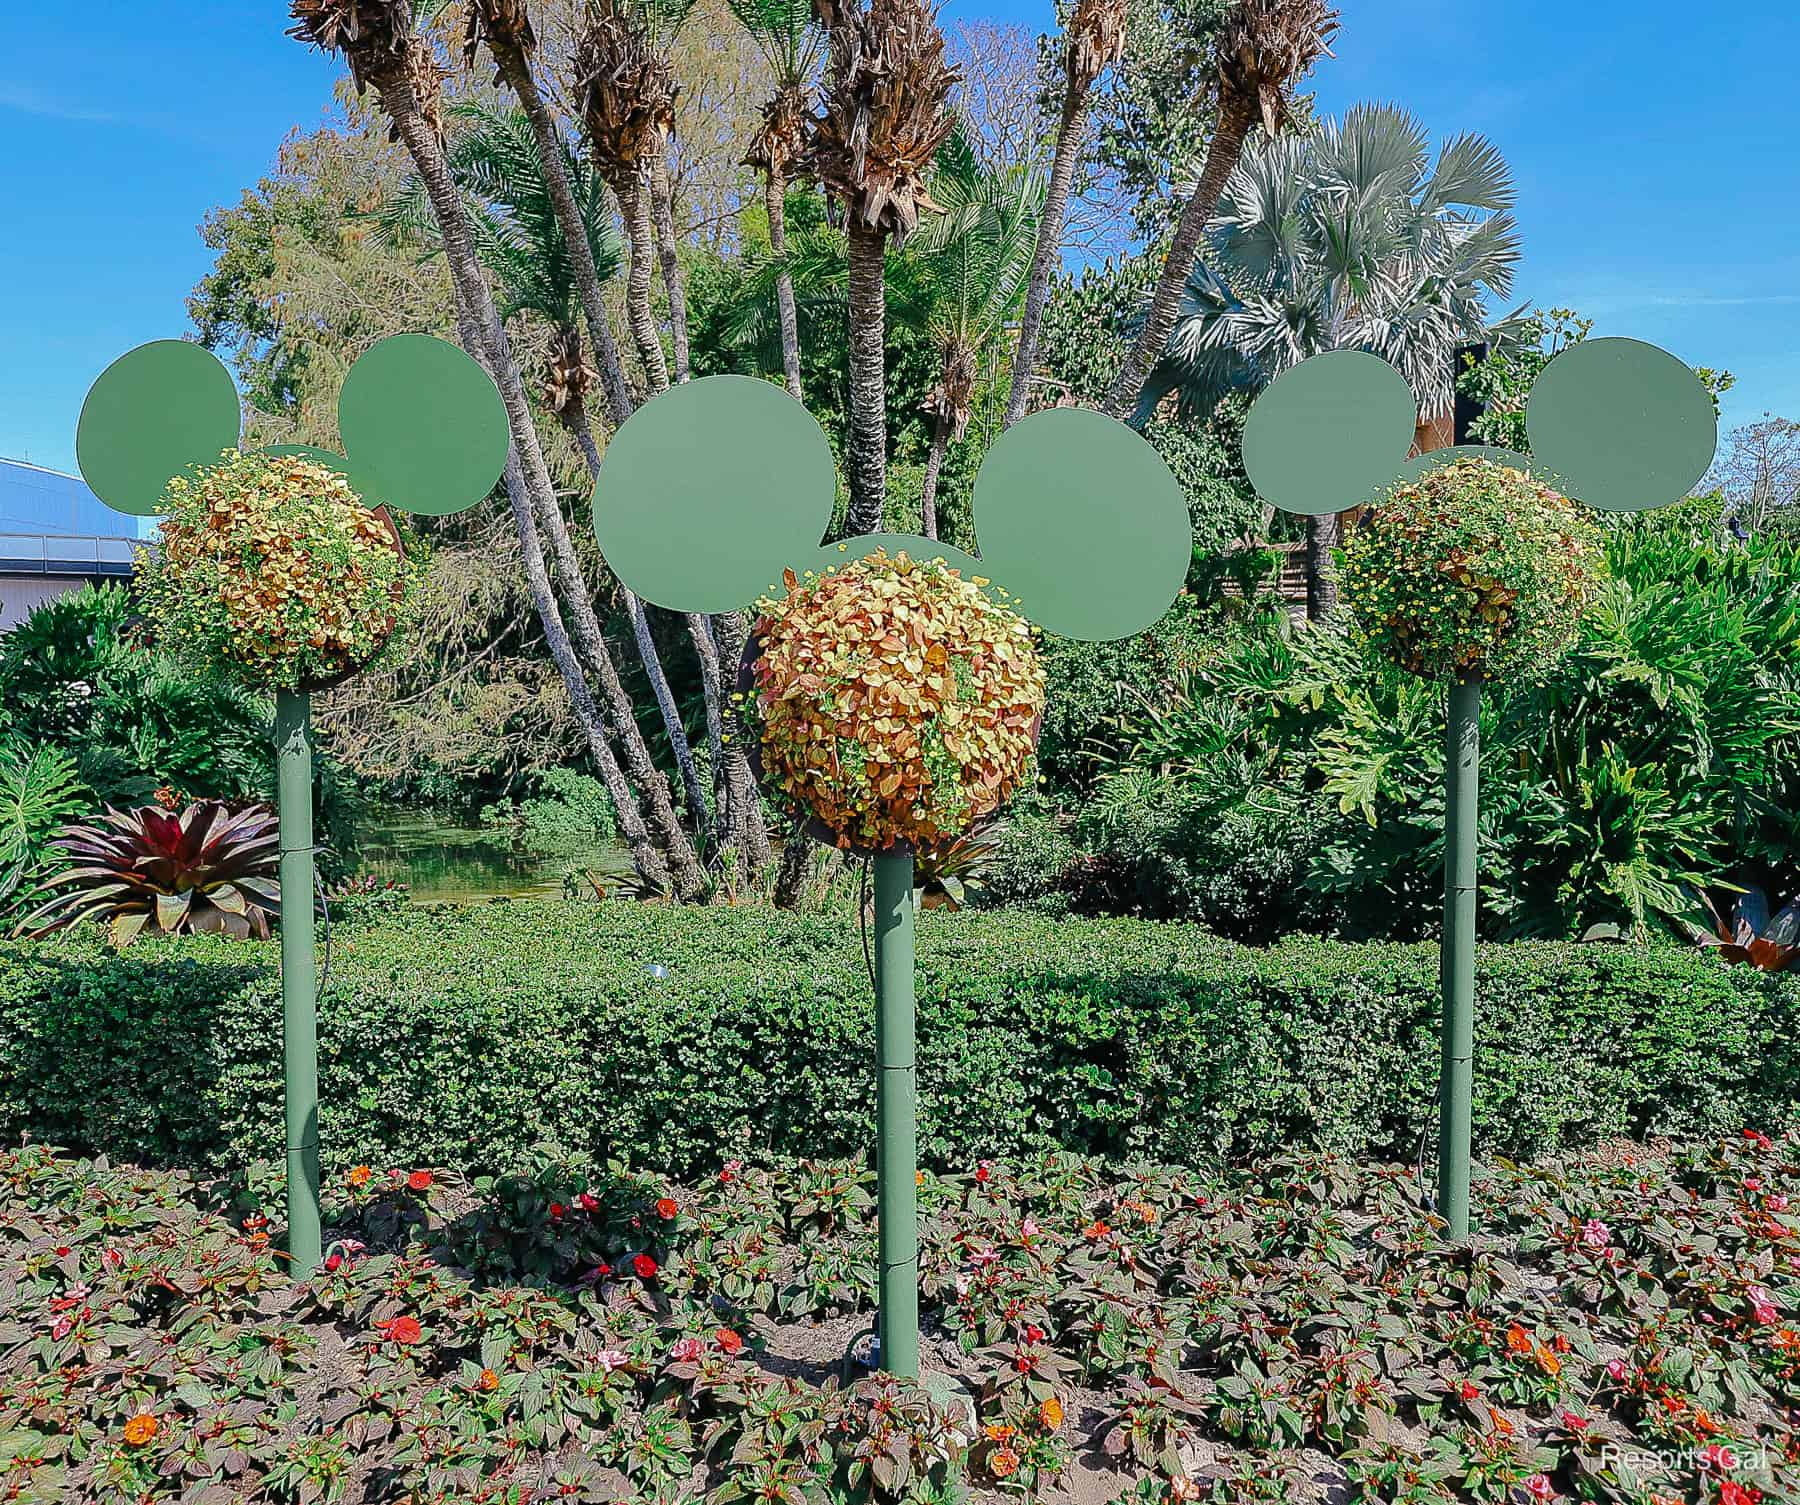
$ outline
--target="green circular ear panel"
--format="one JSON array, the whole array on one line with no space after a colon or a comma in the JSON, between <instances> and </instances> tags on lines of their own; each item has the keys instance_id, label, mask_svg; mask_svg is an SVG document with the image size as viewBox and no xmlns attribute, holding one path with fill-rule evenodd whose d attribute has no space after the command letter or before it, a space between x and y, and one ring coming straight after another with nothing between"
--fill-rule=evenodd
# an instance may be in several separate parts
<instances>
[{"instance_id":1,"label":"green circular ear panel","mask_svg":"<svg viewBox=\"0 0 1800 1505\"><path fill-rule=\"evenodd\" d=\"M346 375L339 397L339 430L349 464L348 477L369 506L387 505L413 513L438 516L459 512L483 500L503 473L511 444L506 415L492 378L457 345L426 335L398 335L380 341L361 356Z\"/></svg>"},{"instance_id":2,"label":"green circular ear panel","mask_svg":"<svg viewBox=\"0 0 1800 1505\"><path fill-rule=\"evenodd\" d=\"M237 444L240 430L239 398L229 372L212 353L195 343L167 339L139 346L114 361L97 379L87 395L77 424L77 466L88 485L107 505L123 513L149 517L159 512L167 483L191 466L211 463Z\"/></svg>"},{"instance_id":3,"label":"green circular ear panel","mask_svg":"<svg viewBox=\"0 0 1800 1505\"><path fill-rule=\"evenodd\" d=\"M1006 430L989 451L975 483L973 507L984 572L1016 595L1020 612L1047 631L1079 639L1112 641L1154 625L1182 589L1192 554L1191 525L1183 491L1151 443L1122 423L1084 409L1060 408L1033 413Z\"/></svg>"},{"instance_id":4,"label":"green circular ear panel","mask_svg":"<svg viewBox=\"0 0 1800 1505\"><path fill-rule=\"evenodd\" d=\"M1712 399L1694 372L1677 358L1653 346L1631 339L1603 338L1576 343L1553 359L1536 379L1526 409L1527 432L1539 473L1573 498L1609 511L1635 511L1664 505L1686 496L1711 465L1718 436Z\"/></svg>"},{"instance_id":5,"label":"green circular ear panel","mask_svg":"<svg viewBox=\"0 0 1800 1505\"><path fill-rule=\"evenodd\" d=\"M1358 351L1336 351L1308 358L1275 380L1256 401L1245 423L1242 450L1246 470L1259 496L1286 511L1306 515L1334 513L1365 504L1396 478L1412 445L1416 423L1416 402L1405 380L1381 358Z\"/></svg>"},{"instance_id":6,"label":"green circular ear panel","mask_svg":"<svg viewBox=\"0 0 1800 1505\"><path fill-rule=\"evenodd\" d=\"M619 429L606 449L594 491L593 526L606 561L623 582L649 602L675 611L717 613L742 607L814 555L831 519L837 478L829 445L816 420L782 388L750 377L716 376L678 385L643 406Z\"/></svg>"}]
</instances>

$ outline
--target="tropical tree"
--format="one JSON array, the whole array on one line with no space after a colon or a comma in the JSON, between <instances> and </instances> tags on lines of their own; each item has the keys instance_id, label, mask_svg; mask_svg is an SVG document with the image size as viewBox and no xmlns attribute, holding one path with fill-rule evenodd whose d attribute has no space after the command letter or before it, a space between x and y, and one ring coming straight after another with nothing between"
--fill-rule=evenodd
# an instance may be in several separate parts
<instances>
[{"instance_id":1,"label":"tropical tree","mask_svg":"<svg viewBox=\"0 0 1800 1505\"><path fill-rule=\"evenodd\" d=\"M886 479L885 330L885 268L889 243L899 250L931 204L925 189L925 172L955 124L947 104L958 77L945 59L945 44L929 0L856 0L843 7L835 0L816 0L815 9L830 38L823 113L816 127L813 158L820 180L843 207L848 251L848 307L850 363L850 418L846 443L849 492L847 530L855 535L881 528Z\"/></svg>"},{"instance_id":2,"label":"tropical tree","mask_svg":"<svg viewBox=\"0 0 1800 1505\"><path fill-rule=\"evenodd\" d=\"M933 421L921 502L924 536L937 539L936 493L947 445L962 438L972 409L982 358L1016 315L1032 264L1034 240L1046 193L1042 179L1026 167L983 168L966 131L958 129L939 151L929 190L940 212L926 219L889 277L899 316L924 331L938 349L938 380L925 405Z\"/></svg>"},{"instance_id":3,"label":"tropical tree","mask_svg":"<svg viewBox=\"0 0 1800 1505\"><path fill-rule=\"evenodd\" d=\"M429 42L415 33L413 0L291 0L292 36L344 58L358 90L373 89L420 177L436 219L455 293L460 342L494 377L507 417L512 447L505 484L521 546L521 560L546 641L619 819L620 830L644 879L686 898L701 893L706 882L691 840L675 816L666 781L650 758L592 611L591 600L570 544L518 366L485 278L466 210L445 153L439 64ZM555 594L543 546L545 531L551 535L556 568L581 635L582 653L578 655ZM584 661L599 675L609 708L604 717L585 678ZM621 752L633 774L629 782L618 759Z\"/></svg>"},{"instance_id":4,"label":"tropical tree","mask_svg":"<svg viewBox=\"0 0 1800 1505\"><path fill-rule=\"evenodd\" d=\"M1256 391L1302 360L1328 350L1356 349L1377 354L1401 371L1417 398L1423 446L1454 410L1455 350L1488 329L1484 296L1509 294L1521 246L1509 208L1514 199L1511 171L1492 142L1472 134L1451 140L1432 162L1427 134L1413 116L1393 106L1361 106L1307 136L1264 141L1234 170L1186 286L1170 341L1141 393L1136 415L1142 419L1173 389L1187 411L1209 411L1227 392ZM1308 581L1309 617L1323 616L1336 599L1327 564L1339 532L1336 515L1309 518Z\"/></svg>"},{"instance_id":5,"label":"tropical tree","mask_svg":"<svg viewBox=\"0 0 1800 1505\"><path fill-rule=\"evenodd\" d=\"M757 46L774 77L774 87L743 162L763 175L784 378L789 393L803 401L797 312L792 272L787 262L785 195L797 172L803 172L810 144L811 112L808 91L822 53L824 35L812 18L810 0L728 0L732 13Z\"/></svg>"},{"instance_id":6,"label":"tropical tree","mask_svg":"<svg viewBox=\"0 0 1800 1505\"><path fill-rule=\"evenodd\" d=\"M468 217L480 259L501 292L501 318L535 315L550 327L548 362L541 384L541 400L577 441L591 477L598 475L601 455L586 408L586 394L596 378L581 348L576 266L541 165L535 134L524 111L502 112L476 103L458 103L445 112L458 128L447 144L447 161L466 196ZM694 820L704 823L709 806L686 733L641 601L624 586L619 587ZM579 215L579 233L598 281L612 278L621 263L621 241L599 177L559 138L556 144L563 176ZM386 238L437 241L437 227L420 178L415 174L376 216Z\"/></svg>"},{"instance_id":7,"label":"tropical tree","mask_svg":"<svg viewBox=\"0 0 1800 1505\"><path fill-rule=\"evenodd\" d=\"M1277 135L1288 118L1293 87L1308 74L1338 28L1337 13L1323 0L1243 0L1220 30L1217 42L1216 117L1204 164L1183 209L1142 326L1108 394L1104 410L1119 418L1136 408L1145 379L1162 354L1177 317L1182 290L1226 181L1238 162L1252 126L1260 122L1269 138Z\"/></svg>"},{"instance_id":8,"label":"tropical tree","mask_svg":"<svg viewBox=\"0 0 1800 1505\"><path fill-rule=\"evenodd\" d=\"M1037 231L1037 240L1020 322L1005 420L1007 427L1019 419L1025 410L1050 283L1060 258L1069 198L1080 158L1091 90L1105 69L1122 61L1126 36L1126 0L1077 0L1063 40L1064 89L1053 162Z\"/></svg>"}]
</instances>

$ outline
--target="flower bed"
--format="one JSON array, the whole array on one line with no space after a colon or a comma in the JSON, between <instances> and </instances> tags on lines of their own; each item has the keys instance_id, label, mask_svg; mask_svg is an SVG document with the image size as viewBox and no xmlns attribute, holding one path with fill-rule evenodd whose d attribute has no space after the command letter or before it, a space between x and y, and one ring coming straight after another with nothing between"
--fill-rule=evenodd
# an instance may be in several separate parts
<instances>
[{"instance_id":1,"label":"flower bed","mask_svg":"<svg viewBox=\"0 0 1800 1505\"><path fill-rule=\"evenodd\" d=\"M738 1499L951 1501L1064 1488L1077 1500L1597 1501L1737 1505L1791 1498L1800 1481L1800 1140L1750 1131L1677 1154L1621 1146L1565 1164L1505 1169L1478 1187L1478 1219L1494 1233L1465 1252L1441 1243L1412 1171L1305 1156L1222 1179L1161 1166L1115 1171L1065 1155L921 1178L927 1367L955 1383L934 1395L875 1378L839 1384L838 1357L864 1325L875 1279L871 1176L857 1164L802 1163L769 1172L733 1162L698 1186L551 1158L497 1181L352 1165L328 1188L334 1235L324 1269L307 1285L287 1281L263 1209L279 1203L259 1171L231 1185L76 1161L32 1145L0 1156L0 1499L12 1501L228 1499L469 1501Z\"/></svg>"}]
</instances>

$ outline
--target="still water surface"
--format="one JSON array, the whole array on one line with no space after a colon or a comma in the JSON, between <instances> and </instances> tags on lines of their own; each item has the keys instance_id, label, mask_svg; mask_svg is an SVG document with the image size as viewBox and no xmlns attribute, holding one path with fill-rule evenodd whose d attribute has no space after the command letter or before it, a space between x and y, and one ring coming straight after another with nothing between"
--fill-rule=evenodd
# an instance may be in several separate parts
<instances>
[{"instance_id":1,"label":"still water surface","mask_svg":"<svg viewBox=\"0 0 1800 1505\"><path fill-rule=\"evenodd\" d=\"M413 902L475 902L495 897L562 896L565 876L591 868L597 871L616 864L625 850L621 843L602 841L570 852L544 853L513 843L505 829L485 827L440 812L394 811L359 821L357 871L409 884Z\"/></svg>"}]
</instances>

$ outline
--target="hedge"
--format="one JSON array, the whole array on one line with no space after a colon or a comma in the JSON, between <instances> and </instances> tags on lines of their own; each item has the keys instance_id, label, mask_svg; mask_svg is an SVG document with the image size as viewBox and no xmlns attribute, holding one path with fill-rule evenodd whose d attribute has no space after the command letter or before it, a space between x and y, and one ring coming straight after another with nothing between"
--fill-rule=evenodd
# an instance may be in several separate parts
<instances>
[{"instance_id":1,"label":"hedge","mask_svg":"<svg viewBox=\"0 0 1800 1505\"><path fill-rule=\"evenodd\" d=\"M467 909L412 910L337 933L320 1015L324 1158L499 1170L541 1142L694 1174L728 1159L856 1153L872 1140L872 1006L855 928L840 918L618 904L500 903ZM1186 926L1124 920L1070 921L1003 912L921 918L918 985L922 1152L939 1166L1053 1146L1111 1157L1203 1164L1307 1145L1412 1161L1431 1141L1437 1061L1436 949L1298 941L1263 950L1238 947ZM0 944L0 1132L152 1164L223 1167L281 1153L280 1011L274 947L204 938L140 941L120 955L93 939ZM1697 1135L1792 1123L1800 1099L1799 980L1725 968L1714 955L1533 942L1481 950L1475 1109L1479 1149L1516 1158L1620 1135Z\"/></svg>"}]
</instances>

